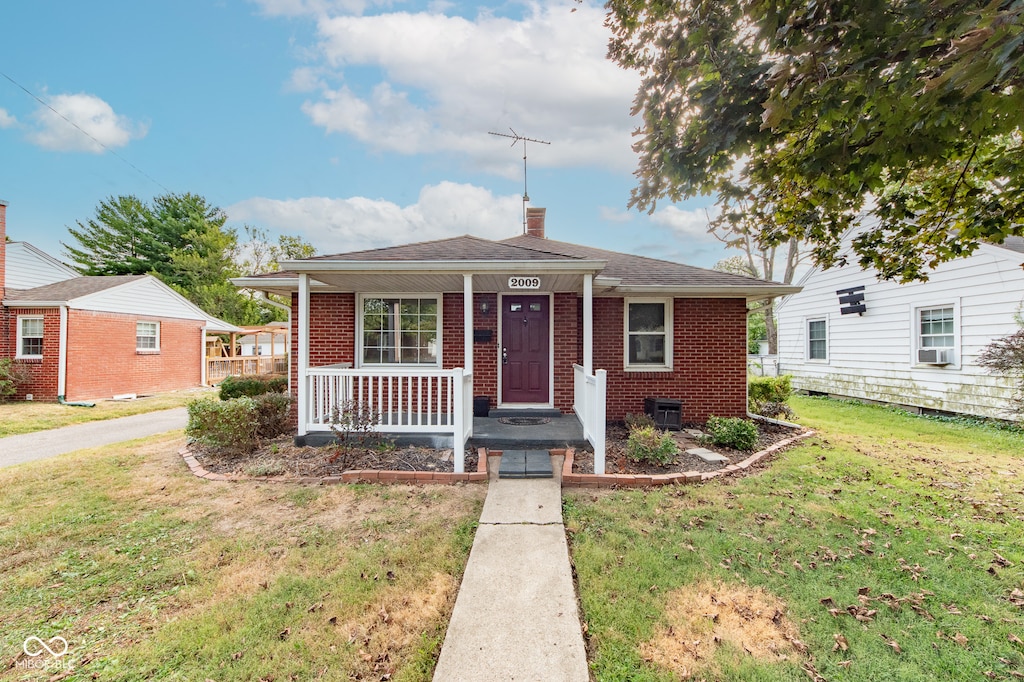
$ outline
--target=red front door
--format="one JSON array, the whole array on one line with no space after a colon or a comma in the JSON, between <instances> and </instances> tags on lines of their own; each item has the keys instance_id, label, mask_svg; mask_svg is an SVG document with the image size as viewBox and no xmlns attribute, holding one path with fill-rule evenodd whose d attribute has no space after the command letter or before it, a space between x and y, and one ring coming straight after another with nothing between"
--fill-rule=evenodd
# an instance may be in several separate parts
<instances>
[{"instance_id":1,"label":"red front door","mask_svg":"<svg viewBox=\"0 0 1024 682\"><path fill-rule=\"evenodd\" d=\"M550 301L547 296L503 296L502 304L502 403L537 403L548 404L550 400L550 336L549 309Z\"/></svg>"}]
</instances>

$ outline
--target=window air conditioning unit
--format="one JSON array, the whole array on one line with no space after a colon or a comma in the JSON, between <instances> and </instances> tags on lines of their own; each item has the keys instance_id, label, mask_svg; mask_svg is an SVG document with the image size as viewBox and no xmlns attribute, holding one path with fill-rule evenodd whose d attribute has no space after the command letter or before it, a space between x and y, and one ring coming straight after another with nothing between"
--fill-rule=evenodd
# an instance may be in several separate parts
<instances>
[{"instance_id":1,"label":"window air conditioning unit","mask_svg":"<svg viewBox=\"0 0 1024 682\"><path fill-rule=\"evenodd\" d=\"M954 362L952 349L943 349L932 348L928 349L918 349L918 362L923 364L942 365L952 364Z\"/></svg>"}]
</instances>

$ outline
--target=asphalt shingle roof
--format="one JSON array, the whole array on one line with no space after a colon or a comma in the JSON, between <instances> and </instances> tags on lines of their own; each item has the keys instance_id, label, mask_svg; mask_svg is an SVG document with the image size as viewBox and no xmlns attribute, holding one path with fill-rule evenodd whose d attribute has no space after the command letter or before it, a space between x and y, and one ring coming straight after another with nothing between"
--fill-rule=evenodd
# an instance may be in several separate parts
<instances>
[{"instance_id":1,"label":"asphalt shingle roof","mask_svg":"<svg viewBox=\"0 0 1024 682\"><path fill-rule=\"evenodd\" d=\"M146 275L124 275L120 276L82 276L18 292L8 291L6 299L27 302L35 301L46 302L68 301L109 289L133 281L147 277Z\"/></svg>"},{"instance_id":2,"label":"asphalt shingle roof","mask_svg":"<svg viewBox=\"0 0 1024 682\"><path fill-rule=\"evenodd\" d=\"M364 261L492 261L545 260L563 260L564 256L546 253L531 249L525 249L503 242L498 242L468 235L457 237L361 251L314 257L308 260Z\"/></svg>"}]
</instances>

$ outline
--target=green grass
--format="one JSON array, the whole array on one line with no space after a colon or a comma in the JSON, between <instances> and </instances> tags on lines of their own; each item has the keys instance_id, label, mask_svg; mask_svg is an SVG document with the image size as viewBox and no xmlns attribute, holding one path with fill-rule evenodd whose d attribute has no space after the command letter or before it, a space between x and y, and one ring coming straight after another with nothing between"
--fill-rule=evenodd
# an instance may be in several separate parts
<instances>
[{"instance_id":1,"label":"green grass","mask_svg":"<svg viewBox=\"0 0 1024 682\"><path fill-rule=\"evenodd\" d=\"M685 672L697 679L758 680L808 680L807 665L828 680L1013 679L1012 674L1024 670L1024 646L1010 639L1024 636L1024 612L1010 600L1012 591L1024 588L1024 461L1024 434L981 425L924 419L886 408L797 397L792 402L803 423L819 431L818 436L778 456L767 469L744 478L682 488L607 493L577 492L565 495L565 511L594 675L599 680L670 680L681 674L652 663L643 645L668 631L667 607L685 597L685 590L699 583L721 581L724 589L748 590L758 587L781 599L808 652L791 652L785 660L760 661L729 644ZM887 593L901 599L917 595L918 603L903 601L897 609L875 600L863 606L878 610L870 621L858 622L845 609L859 604L859 588L871 599ZM845 636L850 649L837 651L835 635ZM1011 563L999 566L997 554Z\"/></svg>"},{"instance_id":2,"label":"green grass","mask_svg":"<svg viewBox=\"0 0 1024 682\"><path fill-rule=\"evenodd\" d=\"M132 400L120 401L107 400L97 401L92 408L37 401L18 401L0 402L0 437L41 431L81 423L108 419L185 406L192 400L209 395L215 395L214 389L195 389L162 394Z\"/></svg>"},{"instance_id":3,"label":"green grass","mask_svg":"<svg viewBox=\"0 0 1024 682\"><path fill-rule=\"evenodd\" d=\"M75 671L68 680L215 680L389 678L396 680L428 680L432 674L485 493L485 487L320 487L210 483L191 476L176 453L183 441L167 435L0 470L0 651L0 680L38 680L41 671L26 668L26 656L9 668L27 636L67 638Z\"/></svg>"}]
</instances>

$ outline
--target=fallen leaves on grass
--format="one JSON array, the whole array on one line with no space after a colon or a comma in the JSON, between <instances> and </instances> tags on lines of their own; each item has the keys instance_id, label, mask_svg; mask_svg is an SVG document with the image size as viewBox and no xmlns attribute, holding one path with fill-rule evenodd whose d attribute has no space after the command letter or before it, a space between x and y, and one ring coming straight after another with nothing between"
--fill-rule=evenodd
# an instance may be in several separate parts
<instances>
[{"instance_id":1,"label":"fallen leaves on grass","mask_svg":"<svg viewBox=\"0 0 1024 682\"><path fill-rule=\"evenodd\" d=\"M669 624L639 648L644 659L669 670L685 680L703 672L713 672L715 654L728 644L732 652L744 652L758 660L769 661L785 660L795 652L805 653L808 649L799 638L796 626L785 617L785 605L781 600L762 589L743 585L703 582L674 591L668 595L666 615Z\"/></svg>"}]
</instances>

